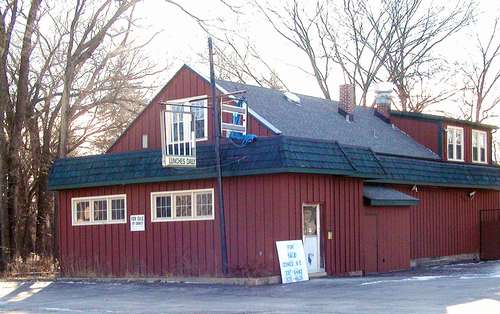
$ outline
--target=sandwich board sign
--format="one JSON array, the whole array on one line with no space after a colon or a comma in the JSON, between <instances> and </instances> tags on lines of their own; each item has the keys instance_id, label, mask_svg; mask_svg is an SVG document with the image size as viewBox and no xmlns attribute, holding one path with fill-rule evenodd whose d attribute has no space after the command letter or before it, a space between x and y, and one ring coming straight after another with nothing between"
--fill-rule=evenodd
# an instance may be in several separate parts
<instances>
[{"instance_id":1,"label":"sandwich board sign","mask_svg":"<svg viewBox=\"0 0 500 314\"><path fill-rule=\"evenodd\" d=\"M276 241L276 245L277 249L280 266L281 275L283 284L304 281L310 280L309 279L303 244L301 240L291 240L287 241Z\"/></svg>"}]
</instances>

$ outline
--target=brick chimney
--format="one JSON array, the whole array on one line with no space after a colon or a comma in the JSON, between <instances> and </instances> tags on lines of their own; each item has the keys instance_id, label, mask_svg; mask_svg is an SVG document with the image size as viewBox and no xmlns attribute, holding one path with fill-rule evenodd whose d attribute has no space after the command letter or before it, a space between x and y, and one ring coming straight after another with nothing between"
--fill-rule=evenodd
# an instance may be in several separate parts
<instances>
[{"instance_id":1,"label":"brick chimney","mask_svg":"<svg viewBox=\"0 0 500 314\"><path fill-rule=\"evenodd\" d=\"M391 98L391 91L389 90L379 90L375 91L376 94L374 102L374 110L375 108L374 114L381 118L383 120L388 123L390 123Z\"/></svg>"},{"instance_id":2,"label":"brick chimney","mask_svg":"<svg viewBox=\"0 0 500 314\"><path fill-rule=\"evenodd\" d=\"M339 95L338 112L345 117L347 121L353 121L354 117L353 115L355 104L355 92L354 85L350 84L344 84L339 86Z\"/></svg>"}]
</instances>

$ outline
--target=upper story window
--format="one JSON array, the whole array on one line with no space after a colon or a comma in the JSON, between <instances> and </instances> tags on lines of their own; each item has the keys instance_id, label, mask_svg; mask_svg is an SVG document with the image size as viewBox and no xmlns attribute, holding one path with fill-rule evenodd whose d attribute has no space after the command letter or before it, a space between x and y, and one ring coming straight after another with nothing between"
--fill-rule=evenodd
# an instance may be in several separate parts
<instances>
[{"instance_id":1,"label":"upper story window","mask_svg":"<svg viewBox=\"0 0 500 314\"><path fill-rule=\"evenodd\" d=\"M152 221L164 221L187 220L210 220L214 219L213 189L208 189L204 190L192 190L184 191L162 192L155 192L151 193Z\"/></svg>"},{"instance_id":2,"label":"upper story window","mask_svg":"<svg viewBox=\"0 0 500 314\"><path fill-rule=\"evenodd\" d=\"M112 224L113 223L126 223L126 195L111 195L109 196L83 197L77 198L72 198L72 225Z\"/></svg>"},{"instance_id":3,"label":"upper story window","mask_svg":"<svg viewBox=\"0 0 500 314\"><path fill-rule=\"evenodd\" d=\"M208 127L207 110L208 112L207 105L207 100L201 100L197 101L191 103L192 106L196 106L191 109L193 113L195 127L195 136L197 140L208 140Z\"/></svg>"},{"instance_id":4,"label":"upper story window","mask_svg":"<svg viewBox=\"0 0 500 314\"><path fill-rule=\"evenodd\" d=\"M451 161L464 161L464 132L463 128L451 126L448 126L447 131L447 159Z\"/></svg>"},{"instance_id":5,"label":"upper story window","mask_svg":"<svg viewBox=\"0 0 500 314\"><path fill-rule=\"evenodd\" d=\"M208 122L207 115L208 117L207 101L206 99L193 101L180 99L181 100L172 100L171 102L180 104L179 106L172 105L170 109L174 112L171 124L166 126L167 130L170 130L172 142L174 143L179 142L183 142L187 140L186 128L185 107L180 105L191 106L191 113L193 114L193 118L195 129L195 137L197 141L208 140Z\"/></svg>"},{"instance_id":6,"label":"upper story window","mask_svg":"<svg viewBox=\"0 0 500 314\"><path fill-rule=\"evenodd\" d=\"M472 130L472 161L478 163L486 163L487 161L486 154L487 156L487 133L483 131L476 130Z\"/></svg>"}]
</instances>

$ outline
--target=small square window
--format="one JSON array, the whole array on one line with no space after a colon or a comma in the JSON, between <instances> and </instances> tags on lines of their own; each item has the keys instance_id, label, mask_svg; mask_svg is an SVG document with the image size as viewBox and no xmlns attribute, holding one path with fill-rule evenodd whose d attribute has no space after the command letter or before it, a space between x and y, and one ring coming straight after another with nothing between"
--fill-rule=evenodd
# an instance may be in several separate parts
<instances>
[{"instance_id":1,"label":"small square window","mask_svg":"<svg viewBox=\"0 0 500 314\"><path fill-rule=\"evenodd\" d=\"M94 201L94 221L106 221L107 219L107 200L105 199L103 200L98 200Z\"/></svg>"},{"instance_id":2,"label":"small square window","mask_svg":"<svg viewBox=\"0 0 500 314\"><path fill-rule=\"evenodd\" d=\"M176 217L188 217L192 216L191 195L192 194L188 194L186 195L176 195L176 205L175 203L176 212L175 210Z\"/></svg>"},{"instance_id":3,"label":"small square window","mask_svg":"<svg viewBox=\"0 0 500 314\"><path fill-rule=\"evenodd\" d=\"M116 221L120 221L125 219L125 200L123 199L115 199L111 200L111 219Z\"/></svg>"},{"instance_id":4,"label":"small square window","mask_svg":"<svg viewBox=\"0 0 500 314\"><path fill-rule=\"evenodd\" d=\"M172 213L171 196L157 196L156 199L156 218L170 218L172 217Z\"/></svg>"},{"instance_id":5,"label":"small square window","mask_svg":"<svg viewBox=\"0 0 500 314\"><path fill-rule=\"evenodd\" d=\"M89 222L90 220L90 202L88 201L78 201L80 202L76 202L76 218L77 222Z\"/></svg>"},{"instance_id":6,"label":"small square window","mask_svg":"<svg viewBox=\"0 0 500 314\"><path fill-rule=\"evenodd\" d=\"M200 217L205 216L212 216L213 212L212 194L210 193L197 193L196 196L196 216Z\"/></svg>"}]
</instances>

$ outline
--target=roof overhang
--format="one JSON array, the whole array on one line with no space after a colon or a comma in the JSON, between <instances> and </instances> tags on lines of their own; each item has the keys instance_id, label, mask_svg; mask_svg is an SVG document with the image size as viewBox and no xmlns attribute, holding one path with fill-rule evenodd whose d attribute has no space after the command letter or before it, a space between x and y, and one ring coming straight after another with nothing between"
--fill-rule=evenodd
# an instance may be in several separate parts
<instances>
[{"instance_id":1,"label":"roof overhang","mask_svg":"<svg viewBox=\"0 0 500 314\"><path fill-rule=\"evenodd\" d=\"M486 124L459 119L443 116L425 113L410 112L406 112L391 110L391 115L401 117L409 118L419 120L436 121L452 123L458 123L474 127L490 129L498 129L499 127L495 125Z\"/></svg>"},{"instance_id":2,"label":"roof overhang","mask_svg":"<svg viewBox=\"0 0 500 314\"><path fill-rule=\"evenodd\" d=\"M394 189L381 186L376 186L368 185L364 187L363 192L363 196L366 203L370 206L412 206L418 203L419 199L413 197L404 193L398 191Z\"/></svg>"}]
</instances>

